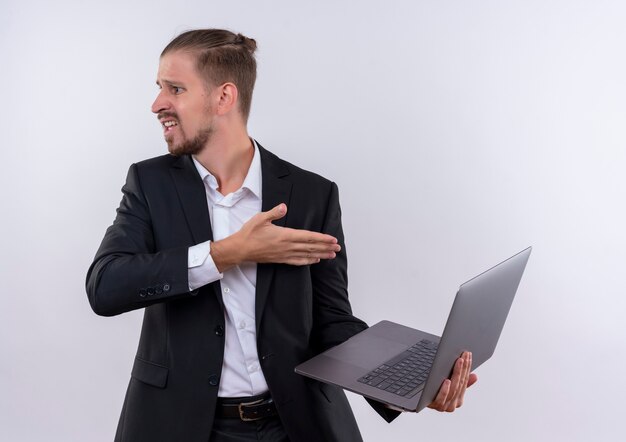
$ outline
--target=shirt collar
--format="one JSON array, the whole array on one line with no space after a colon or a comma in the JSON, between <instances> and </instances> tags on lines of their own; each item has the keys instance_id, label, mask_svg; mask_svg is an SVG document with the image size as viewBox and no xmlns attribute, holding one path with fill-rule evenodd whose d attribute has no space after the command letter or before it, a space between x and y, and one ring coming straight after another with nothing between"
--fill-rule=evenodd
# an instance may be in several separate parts
<instances>
[{"instance_id":1,"label":"shirt collar","mask_svg":"<svg viewBox=\"0 0 626 442\"><path fill-rule=\"evenodd\" d=\"M262 186L261 163L259 149L256 140L252 139L254 151L252 160L247 174L241 187L243 189L247 189L254 194L257 198L262 199ZM193 155L192 157L194 164L203 182L207 183L213 190L217 190L217 180Z\"/></svg>"}]
</instances>

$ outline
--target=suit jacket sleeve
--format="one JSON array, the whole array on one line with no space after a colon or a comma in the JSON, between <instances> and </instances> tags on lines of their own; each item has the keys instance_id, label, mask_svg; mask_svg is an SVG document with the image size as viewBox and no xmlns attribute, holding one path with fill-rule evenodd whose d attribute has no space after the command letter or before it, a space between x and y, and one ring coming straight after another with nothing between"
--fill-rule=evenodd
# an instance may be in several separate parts
<instances>
[{"instance_id":1,"label":"suit jacket sleeve","mask_svg":"<svg viewBox=\"0 0 626 442\"><path fill-rule=\"evenodd\" d=\"M345 341L357 333L367 328L367 324L353 316L348 298L347 259L343 232L341 222L341 211L339 203L338 190L336 184L332 182L324 224L322 232L336 237L342 248L334 260L323 260L318 264L311 266L311 271L313 287L313 329L312 344L316 352L322 352ZM388 409L381 403L370 399L366 399L376 412L388 422L394 420L401 412Z\"/></svg>"},{"instance_id":2,"label":"suit jacket sleeve","mask_svg":"<svg viewBox=\"0 0 626 442\"><path fill-rule=\"evenodd\" d=\"M107 230L94 260L87 273L86 288L91 307L98 315L111 316L176 297L189 295L187 261L188 248L184 247L168 250L155 251L155 244L151 220L151 213L141 186L137 165L133 164L129 170L126 182L122 189L123 197L113 224Z\"/></svg>"},{"instance_id":3,"label":"suit jacket sleeve","mask_svg":"<svg viewBox=\"0 0 626 442\"><path fill-rule=\"evenodd\" d=\"M341 224L341 210L339 205L338 190L336 184L332 182L327 205L322 232L336 237L342 249L333 260L323 260L319 263L311 266L311 273L313 293L313 334L311 342L316 353L324 351L343 342L359 332L367 328L367 324L352 315L351 308L348 297L347 260L343 232Z\"/></svg>"}]
</instances>

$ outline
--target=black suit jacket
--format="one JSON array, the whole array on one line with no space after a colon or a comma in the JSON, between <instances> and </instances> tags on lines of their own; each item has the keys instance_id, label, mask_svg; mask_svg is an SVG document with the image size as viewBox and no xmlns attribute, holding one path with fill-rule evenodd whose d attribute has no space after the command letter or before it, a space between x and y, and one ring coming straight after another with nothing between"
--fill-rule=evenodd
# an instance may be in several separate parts
<instances>
[{"instance_id":1,"label":"black suit jacket","mask_svg":"<svg viewBox=\"0 0 626 442\"><path fill-rule=\"evenodd\" d=\"M108 229L87 276L87 293L93 310L100 315L109 316L140 308L145 308L140 340L116 435L116 441L207 441L212 427L224 350L224 310L219 281L190 292L188 286L187 252L189 246L213 239L204 185L190 157L166 155L135 164L130 167L116 219ZM337 187L334 183L286 162L259 146L261 158L263 195L262 210L267 211L283 201L289 206L287 216L277 221L278 225L327 233L337 237L342 247L336 258L309 267L259 263L257 272L256 307L257 348L263 372L285 428L292 441L361 441L361 436L343 390L294 374L294 367L316 354L344 341L368 326L352 315L347 292L347 266ZM373 404L388 421L397 415Z\"/></svg>"}]
</instances>

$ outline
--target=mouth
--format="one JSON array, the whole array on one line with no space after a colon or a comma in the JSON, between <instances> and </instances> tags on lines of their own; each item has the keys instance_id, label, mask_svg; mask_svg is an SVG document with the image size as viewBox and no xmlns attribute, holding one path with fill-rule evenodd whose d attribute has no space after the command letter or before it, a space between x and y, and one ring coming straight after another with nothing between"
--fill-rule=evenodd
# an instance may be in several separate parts
<instances>
[{"instance_id":1,"label":"mouth","mask_svg":"<svg viewBox=\"0 0 626 442\"><path fill-rule=\"evenodd\" d=\"M165 135L171 134L178 126L178 122L176 120L170 119L162 119L161 122L164 132Z\"/></svg>"}]
</instances>

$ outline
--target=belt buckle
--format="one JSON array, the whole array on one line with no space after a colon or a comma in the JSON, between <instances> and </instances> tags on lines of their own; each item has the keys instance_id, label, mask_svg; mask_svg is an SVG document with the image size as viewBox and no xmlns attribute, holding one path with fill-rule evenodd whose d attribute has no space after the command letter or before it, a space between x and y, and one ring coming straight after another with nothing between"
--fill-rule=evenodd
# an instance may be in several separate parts
<instances>
[{"instance_id":1,"label":"belt buckle","mask_svg":"<svg viewBox=\"0 0 626 442\"><path fill-rule=\"evenodd\" d=\"M244 411L242 407L246 406L255 405L262 403L265 399L261 399L251 402L244 403L244 402L238 404L238 408L240 419L245 422L251 421L255 421L261 419L261 417L255 417L251 418L247 417L244 416Z\"/></svg>"}]
</instances>

